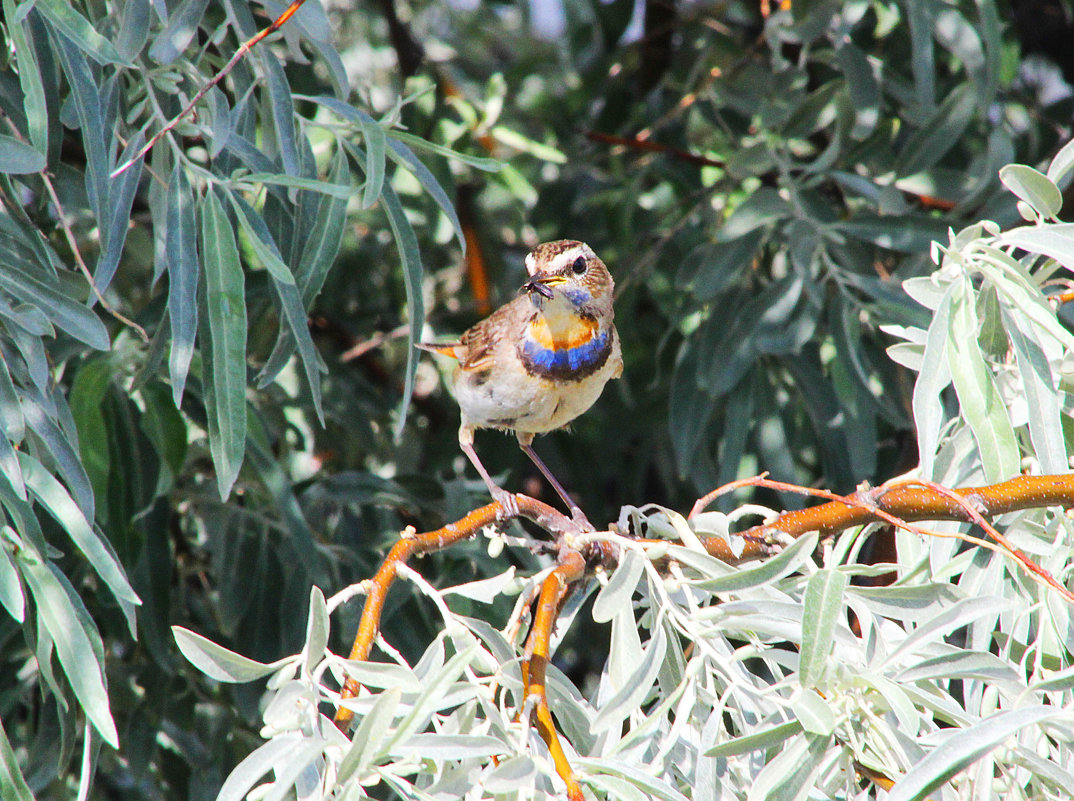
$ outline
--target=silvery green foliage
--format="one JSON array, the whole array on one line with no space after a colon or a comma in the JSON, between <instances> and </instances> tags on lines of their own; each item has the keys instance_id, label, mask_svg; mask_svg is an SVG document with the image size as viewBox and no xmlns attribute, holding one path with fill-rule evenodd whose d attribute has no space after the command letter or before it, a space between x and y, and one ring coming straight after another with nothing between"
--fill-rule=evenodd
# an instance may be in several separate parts
<instances>
[{"instance_id":1,"label":"silvery green foliage","mask_svg":"<svg viewBox=\"0 0 1074 801\"><path fill-rule=\"evenodd\" d=\"M606 534L623 554L616 570L589 583L597 592L590 614L611 626L610 654L598 684L585 695L550 665L549 698L571 764L589 797L615 799L873 798L878 788L860 777L864 769L899 779L887 798L968 798L992 791L1000 798L1067 798L1074 790L1074 682L1067 602L1029 578L1004 557L985 550L929 554L927 544L901 535L899 564L866 566L852 563L873 526L847 531L817 552L817 535L807 534L764 562L734 568L699 550L682 517L659 509L629 512L651 530L680 531L679 540L653 546ZM313 589L307 644L302 654L262 667L180 630L176 636L187 657L222 680L245 680L273 672L263 704L266 742L235 769L218 801L294 797L301 799L359 798L388 789L398 798L555 798L564 792L545 745L528 723L519 670L522 648L511 637L522 603L502 628L450 612L451 596L483 597L502 589L530 599L541 576L514 582L512 575L438 592L407 570L444 617L444 629L414 666L383 642L378 662L354 664L326 652L328 609L319 591ZM1065 517L1030 513L1009 522L1006 531L1046 565L1071 564L1074 533ZM344 671L362 681L363 692L347 704L355 712L356 726L346 737L328 719ZM853 586L850 579L892 571L900 577L893 586ZM555 634L561 637L580 605L580 597L566 609ZM666 573L653 563L670 558Z\"/></svg>"}]
</instances>

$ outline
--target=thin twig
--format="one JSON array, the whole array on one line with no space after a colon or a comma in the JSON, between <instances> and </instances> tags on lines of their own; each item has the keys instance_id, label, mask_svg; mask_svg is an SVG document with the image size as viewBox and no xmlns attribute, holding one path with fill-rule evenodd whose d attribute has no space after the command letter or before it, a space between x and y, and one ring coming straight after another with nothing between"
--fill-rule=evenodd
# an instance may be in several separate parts
<instances>
[{"instance_id":1,"label":"thin twig","mask_svg":"<svg viewBox=\"0 0 1074 801\"><path fill-rule=\"evenodd\" d=\"M39 173L51 201L56 209L58 219L79 270L83 273L96 299L109 314L122 323L131 328L137 333L144 343L148 343L149 339L144 328L118 311L108 303L99 290L90 271L83 258L73 232L68 223L66 214L46 169ZM26 142L15 124L6 114L0 112L12 133L14 137L20 141Z\"/></svg>"},{"instance_id":2,"label":"thin twig","mask_svg":"<svg viewBox=\"0 0 1074 801\"><path fill-rule=\"evenodd\" d=\"M116 178L151 150L160 139L173 129L185 118L191 114L196 106L211 88L217 85L251 49L266 37L282 27L297 11L304 4L305 0L293 0L290 6L268 26L241 44L231 58L193 97L186 106L159 131L149 139L143 147L132 157L115 168L109 177Z\"/></svg>"}]
</instances>

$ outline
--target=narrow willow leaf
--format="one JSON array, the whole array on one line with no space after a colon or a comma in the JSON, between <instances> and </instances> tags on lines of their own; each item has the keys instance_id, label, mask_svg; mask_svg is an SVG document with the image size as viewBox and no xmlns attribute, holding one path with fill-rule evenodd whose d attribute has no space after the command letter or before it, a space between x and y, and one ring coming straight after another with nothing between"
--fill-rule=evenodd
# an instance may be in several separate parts
<instances>
[{"instance_id":1,"label":"narrow willow leaf","mask_svg":"<svg viewBox=\"0 0 1074 801\"><path fill-rule=\"evenodd\" d=\"M302 760L304 765L323 749L323 742L319 740L306 740L297 734L277 737L263 744L241 762L228 776L216 797L216 801L243 801L252 788L270 771L278 771L277 776L296 760ZM283 788L289 790L289 785Z\"/></svg>"},{"instance_id":2,"label":"narrow willow leaf","mask_svg":"<svg viewBox=\"0 0 1074 801\"><path fill-rule=\"evenodd\" d=\"M315 222L307 237L295 271L296 279L301 289L303 305L308 308L319 293L340 249L344 231L348 199L329 195L322 195L319 202ZM343 185L347 178L347 160L343 147L337 149L328 178L331 183Z\"/></svg>"},{"instance_id":3,"label":"narrow willow leaf","mask_svg":"<svg viewBox=\"0 0 1074 801\"><path fill-rule=\"evenodd\" d=\"M838 570L824 569L811 576L805 590L802 624L802 635L799 680L803 688L817 687L823 683L835 638L835 632L841 619L843 594L848 584L847 575Z\"/></svg>"},{"instance_id":4,"label":"narrow willow leaf","mask_svg":"<svg viewBox=\"0 0 1074 801\"><path fill-rule=\"evenodd\" d=\"M926 798L938 788L1021 730L1050 719L1069 715L1069 711L1051 706L1037 706L1003 711L967 728L954 732L924 758L910 768L904 776L887 793L887 801L915 801Z\"/></svg>"},{"instance_id":5,"label":"narrow willow leaf","mask_svg":"<svg viewBox=\"0 0 1074 801\"><path fill-rule=\"evenodd\" d=\"M948 364L962 412L971 428L980 453L986 480L993 484L1018 474L1020 459L1017 441L1006 409L978 343L978 320L974 305L974 298L968 280L962 280L953 284L952 308L947 344Z\"/></svg>"},{"instance_id":6,"label":"narrow willow leaf","mask_svg":"<svg viewBox=\"0 0 1074 801\"><path fill-rule=\"evenodd\" d=\"M137 188L141 179L143 158L131 163L124 173L109 182L108 218L100 224L101 251L93 273L94 283L99 293L103 294L111 282L119 263L131 221L131 210ZM129 140L116 163L125 163L143 146L145 139L144 133L140 132ZM96 300L95 294L91 299Z\"/></svg>"},{"instance_id":7,"label":"narrow willow leaf","mask_svg":"<svg viewBox=\"0 0 1074 801\"><path fill-rule=\"evenodd\" d=\"M1069 465L1061 418L1061 400L1048 359L1031 325L1027 325L1024 316L1010 310L1004 304L1002 311L1005 327L1013 348L1027 403L1029 432L1036 456L1044 473L1058 474L1066 471Z\"/></svg>"},{"instance_id":8,"label":"narrow willow leaf","mask_svg":"<svg viewBox=\"0 0 1074 801\"><path fill-rule=\"evenodd\" d=\"M758 750L767 750L777 746L781 748L789 738L803 731L800 721L792 720L740 737L719 744L705 752L705 756L716 757L732 757Z\"/></svg>"},{"instance_id":9,"label":"narrow willow leaf","mask_svg":"<svg viewBox=\"0 0 1074 801\"><path fill-rule=\"evenodd\" d=\"M34 797L21 772L18 760L0 720L0 786L4 791L4 798L10 801L34 801Z\"/></svg>"},{"instance_id":10,"label":"narrow willow leaf","mask_svg":"<svg viewBox=\"0 0 1074 801\"><path fill-rule=\"evenodd\" d=\"M23 623L25 616L25 594L15 565L14 558L8 547L0 546L0 603L17 623ZM6 527L0 536L16 543L20 542L18 536L13 529Z\"/></svg>"},{"instance_id":11,"label":"narrow willow leaf","mask_svg":"<svg viewBox=\"0 0 1074 801\"><path fill-rule=\"evenodd\" d=\"M241 468L246 442L246 411L245 407L247 314L245 304L244 277L232 228L215 192L209 191L202 207L202 229L201 251L205 276L205 304L210 342L210 357L207 361L208 372L203 378L208 387L207 396L210 448L216 468L218 489L222 500L227 498Z\"/></svg>"},{"instance_id":12,"label":"narrow willow leaf","mask_svg":"<svg viewBox=\"0 0 1074 801\"><path fill-rule=\"evenodd\" d=\"M114 748L119 748L118 735L110 712L108 696L104 683L102 666L95 653L89 636L59 579L54 575L52 566L37 560L20 560L20 567L27 584L40 620L53 641L62 666L75 695L90 721L105 741Z\"/></svg>"},{"instance_id":13,"label":"narrow willow leaf","mask_svg":"<svg viewBox=\"0 0 1074 801\"><path fill-rule=\"evenodd\" d=\"M1053 159L1048 168L1047 173L1047 177L1056 184L1064 183L1068 177L1068 175L1074 167L1074 139L1062 147Z\"/></svg>"},{"instance_id":14,"label":"narrow willow leaf","mask_svg":"<svg viewBox=\"0 0 1074 801\"><path fill-rule=\"evenodd\" d=\"M62 0L36 0L34 6L59 30L75 45L100 65L113 64L134 68L133 64L124 59L109 40L97 32L86 18L79 14L74 5Z\"/></svg>"},{"instance_id":15,"label":"narrow willow leaf","mask_svg":"<svg viewBox=\"0 0 1074 801\"><path fill-rule=\"evenodd\" d=\"M962 134L977 111L978 98L975 87L969 83L962 83L953 89L921 128L907 140L896 160L893 171L899 176L909 176L933 167L959 142Z\"/></svg>"},{"instance_id":16,"label":"narrow willow leaf","mask_svg":"<svg viewBox=\"0 0 1074 801\"><path fill-rule=\"evenodd\" d=\"M80 509L60 483L35 459L27 454L19 453L19 460L27 488L49 513L64 529L117 599L121 599L137 605L142 602L129 583L121 565L110 550L105 546Z\"/></svg>"},{"instance_id":17,"label":"narrow willow leaf","mask_svg":"<svg viewBox=\"0 0 1074 801\"><path fill-rule=\"evenodd\" d=\"M123 7L119 31L115 38L115 45L117 50L126 61L130 62L137 58L142 51L149 37L151 18L150 0L128 0Z\"/></svg>"},{"instance_id":18,"label":"narrow willow leaf","mask_svg":"<svg viewBox=\"0 0 1074 801\"><path fill-rule=\"evenodd\" d=\"M45 156L30 145L5 134L0 134L0 172L11 174L29 174L39 172L45 168L46 162Z\"/></svg>"},{"instance_id":19,"label":"narrow willow leaf","mask_svg":"<svg viewBox=\"0 0 1074 801\"><path fill-rule=\"evenodd\" d=\"M949 287L935 313L927 334L926 343L919 374L914 386L912 407L918 440L918 448L922 476L929 479L933 474L933 466L939 443L939 436L945 418L941 393L952 382L947 357L947 347L953 289Z\"/></svg>"},{"instance_id":20,"label":"narrow willow leaf","mask_svg":"<svg viewBox=\"0 0 1074 801\"><path fill-rule=\"evenodd\" d=\"M363 132L366 158L365 165L365 173L366 179L362 199L362 208L370 208L375 204L381 193L385 178L385 168L387 144L387 139L384 128L374 120L362 121L361 128Z\"/></svg>"},{"instance_id":21,"label":"narrow willow leaf","mask_svg":"<svg viewBox=\"0 0 1074 801\"><path fill-rule=\"evenodd\" d=\"M257 172L242 176L242 182L258 183L307 190L324 194L341 199L349 199L352 193L351 185L331 183L314 179L273 173Z\"/></svg>"},{"instance_id":22,"label":"narrow willow leaf","mask_svg":"<svg viewBox=\"0 0 1074 801\"><path fill-rule=\"evenodd\" d=\"M353 775L361 776L367 767L379 752L386 735L394 718L403 692L397 686L386 690L377 698L369 712L365 715L351 740L351 745L339 763L337 781L341 786Z\"/></svg>"},{"instance_id":23,"label":"narrow willow leaf","mask_svg":"<svg viewBox=\"0 0 1074 801\"><path fill-rule=\"evenodd\" d=\"M106 133L101 106L102 99L99 88L93 81L93 73L83 53L62 33L54 35L55 49L71 88L70 97L73 101L79 124L79 132L86 154L86 187L91 205L98 220L106 219L109 175L109 164L108 149L105 138ZM84 21L73 9L61 0L50 0L53 6L63 5L71 9L70 13Z\"/></svg>"},{"instance_id":24,"label":"narrow willow leaf","mask_svg":"<svg viewBox=\"0 0 1074 801\"><path fill-rule=\"evenodd\" d=\"M44 312L50 322L76 339L98 350L109 350L110 344L108 330L93 311L71 297L59 288L56 282L35 266L19 261L6 260L0 274L0 288L19 300L37 307Z\"/></svg>"},{"instance_id":25,"label":"narrow willow leaf","mask_svg":"<svg viewBox=\"0 0 1074 801\"><path fill-rule=\"evenodd\" d=\"M410 323L408 334L408 350L404 389L395 429L396 438L401 437L405 423L406 415L412 395L417 362L415 345L424 319L423 295L421 290L422 268L417 238L394 190L389 183L385 183L382 190L382 200L402 262L404 283Z\"/></svg>"},{"instance_id":26,"label":"narrow willow leaf","mask_svg":"<svg viewBox=\"0 0 1074 801\"><path fill-rule=\"evenodd\" d=\"M169 65L180 56L196 34L209 0L184 0L169 11L166 24L156 35L148 53L149 57L158 64Z\"/></svg>"},{"instance_id":27,"label":"narrow willow leaf","mask_svg":"<svg viewBox=\"0 0 1074 801\"><path fill-rule=\"evenodd\" d=\"M171 626L176 643L184 657L199 670L215 680L227 683L244 683L254 681L272 673L279 667L278 663L268 664L260 663L233 652L189 630L179 626Z\"/></svg>"},{"instance_id":28,"label":"narrow willow leaf","mask_svg":"<svg viewBox=\"0 0 1074 801\"><path fill-rule=\"evenodd\" d=\"M168 311L172 338L169 359L169 372L175 406L180 407L196 339L198 316L197 291L200 267L197 250L197 229L194 196L184 168L177 163L169 181L166 204L167 213L166 232L168 275Z\"/></svg>"},{"instance_id":29,"label":"narrow willow leaf","mask_svg":"<svg viewBox=\"0 0 1074 801\"><path fill-rule=\"evenodd\" d=\"M315 585L310 592L310 601L305 644L305 672L311 672L324 657L329 635L329 623L327 607L323 592Z\"/></svg>"},{"instance_id":30,"label":"narrow willow leaf","mask_svg":"<svg viewBox=\"0 0 1074 801\"><path fill-rule=\"evenodd\" d=\"M607 583L599 592L592 608L592 614L594 621L601 623L610 622L621 607L631 607L631 599L644 570L644 558L634 550L627 550Z\"/></svg>"},{"instance_id":31,"label":"narrow willow leaf","mask_svg":"<svg viewBox=\"0 0 1074 801\"><path fill-rule=\"evenodd\" d=\"M23 110L26 117L29 141L34 149L41 154L46 154L48 150L48 121L46 96L35 49L27 35L28 31L27 23L17 19L15 0L3 0L2 6L5 18L8 22L7 30L16 61L20 87L23 94Z\"/></svg>"},{"instance_id":32,"label":"narrow willow leaf","mask_svg":"<svg viewBox=\"0 0 1074 801\"><path fill-rule=\"evenodd\" d=\"M308 320L299 291L290 269L284 262L276 243L273 239L265 222L247 202L233 193L227 194L237 212L237 217L255 253L271 275L284 325L279 335L283 341L296 344L310 390L316 413L323 427L324 419L320 378L324 367L318 355L308 325ZM263 387L272 381L284 366L286 357L292 352L290 348L281 348L279 343L258 378L258 386Z\"/></svg>"},{"instance_id":33,"label":"narrow willow leaf","mask_svg":"<svg viewBox=\"0 0 1074 801\"><path fill-rule=\"evenodd\" d=\"M447 194L434 175L413 153L406 145L395 139L388 139L388 156L394 161L412 173L437 204L451 223L463 254L466 255L466 242L463 230L453 204Z\"/></svg>"},{"instance_id":34,"label":"narrow willow leaf","mask_svg":"<svg viewBox=\"0 0 1074 801\"><path fill-rule=\"evenodd\" d=\"M281 64L274 53L264 49L259 51L263 74L267 83L272 121L281 160L287 176L296 176L300 174L299 160L294 121L295 114L291 90Z\"/></svg>"},{"instance_id":35,"label":"narrow willow leaf","mask_svg":"<svg viewBox=\"0 0 1074 801\"><path fill-rule=\"evenodd\" d=\"M693 586L711 593L720 593L737 592L774 581L797 570L804 561L809 558L816 546L818 538L816 532L810 532L798 538L780 553L755 567L736 571L728 575L696 582Z\"/></svg>"},{"instance_id":36,"label":"narrow willow leaf","mask_svg":"<svg viewBox=\"0 0 1074 801\"><path fill-rule=\"evenodd\" d=\"M864 53L847 39L837 47L836 54L843 76L847 83L847 88L854 114L854 124L850 134L855 140L862 141L872 133L878 123L880 114L880 90L873 72L872 66Z\"/></svg>"},{"instance_id":37,"label":"narrow willow leaf","mask_svg":"<svg viewBox=\"0 0 1074 801\"><path fill-rule=\"evenodd\" d=\"M78 444L57 423L53 416L55 412L42 407L43 400L33 397L28 393L23 395L22 404L23 415L30 428L45 444L51 457L68 487L72 496L87 520L93 520L95 513L95 502L92 486L78 450Z\"/></svg>"},{"instance_id":38,"label":"narrow willow leaf","mask_svg":"<svg viewBox=\"0 0 1074 801\"><path fill-rule=\"evenodd\" d=\"M387 132L389 136L409 146L413 149L425 150L452 159L456 160L480 170L494 172L502 170L504 166L502 162L496 159L474 156L462 153L396 129L392 129Z\"/></svg>"},{"instance_id":39,"label":"narrow willow leaf","mask_svg":"<svg viewBox=\"0 0 1074 801\"><path fill-rule=\"evenodd\" d=\"M591 724L592 733L600 733L620 724L622 720L639 708L652 688L667 651L667 636L664 625L658 623L654 628L652 637L630 677L621 687L617 693L604 704Z\"/></svg>"}]
</instances>

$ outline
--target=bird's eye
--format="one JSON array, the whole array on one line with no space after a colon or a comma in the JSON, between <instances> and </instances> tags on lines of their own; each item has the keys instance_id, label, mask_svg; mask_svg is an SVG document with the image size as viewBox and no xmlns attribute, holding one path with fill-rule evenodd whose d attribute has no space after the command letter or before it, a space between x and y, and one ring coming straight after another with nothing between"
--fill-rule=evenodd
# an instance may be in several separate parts
<instances>
[{"instance_id":1,"label":"bird's eye","mask_svg":"<svg viewBox=\"0 0 1074 801\"><path fill-rule=\"evenodd\" d=\"M572 270L577 276L585 273L587 266L587 259L583 256L578 256L572 264Z\"/></svg>"}]
</instances>

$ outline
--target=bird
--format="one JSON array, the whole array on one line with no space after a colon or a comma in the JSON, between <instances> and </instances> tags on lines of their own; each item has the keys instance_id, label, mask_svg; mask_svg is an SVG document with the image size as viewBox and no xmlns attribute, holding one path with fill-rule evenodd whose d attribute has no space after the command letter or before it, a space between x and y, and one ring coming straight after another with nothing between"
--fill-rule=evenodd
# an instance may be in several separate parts
<instances>
[{"instance_id":1,"label":"bird","mask_svg":"<svg viewBox=\"0 0 1074 801\"><path fill-rule=\"evenodd\" d=\"M516 517L519 511L516 497L495 483L474 450L474 430L488 428L514 432L521 450L530 458L569 509L573 523L585 531L594 529L584 514L532 448L534 436L565 427L595 404L609 380L621 377L623 366L620 339L614 324L614 281L605 264L586 243L574 240L559 240L539 244L526 257L525 264L529 277L514 298L449 343L419 343L420 348L458 360L451 380L462 417L458 434L460 448L474 466L506 517Z\"/></svg>"}]
</instances>

